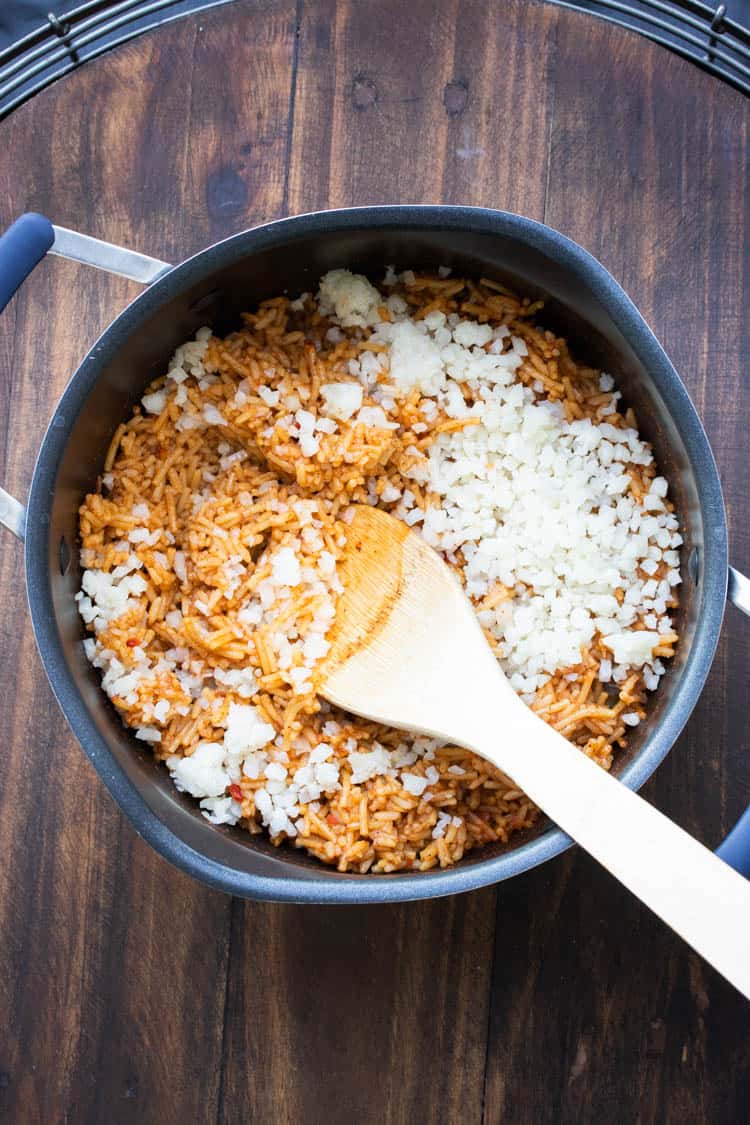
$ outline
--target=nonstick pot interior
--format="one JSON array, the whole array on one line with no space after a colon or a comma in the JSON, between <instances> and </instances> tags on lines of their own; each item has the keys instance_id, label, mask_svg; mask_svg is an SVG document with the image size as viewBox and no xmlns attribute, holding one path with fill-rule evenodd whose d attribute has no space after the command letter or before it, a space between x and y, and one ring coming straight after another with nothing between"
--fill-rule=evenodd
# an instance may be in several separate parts
<instances>
[{"instance_id":1,"label":"nonstick pot interior","mask_svg":"<svg viewBox=\"0 0 750 1125\"><path fill-rule=\"evenodd\" d=\"M56 694L76 734L104 780L137 829L166 856L200 878L237 894L300 901L371 901L416 898L465 890L515 874L562 850L567 838L547 825L514 839L511 846L486 847L447 872L385 876L340 875L291 847L274 848L264 837L251 837L240 829L211 826L200 814L196 802L177 793L165 769L125 730L82 652L83 630L73 601L81 579L77 558L77 510L86 492L94 488L112 434L179 344L208 322L219 334L238 326L240 313L268 296L313 290L325 270L345 266L380 280L387 265L419 269L450 265L456 274L495 279L524 294L546 301L540 322L567 337L576 356L612 373L656 454L679 509L685 539L679 653L657 694L648 722L639 728L615 768L632 785L641 784L668 750L694 704L709 667L721 621L726 575L726 530L718 480L707 443L683 387L645 324L603 268L571 243L540 225L499 213L457 208L375 208L299 217L238 235L196 256L153 285L106 332L72 380L52 420L36 468L29 504L26 558L29 598L39 647Z\"/></svg>"}]
</instances>

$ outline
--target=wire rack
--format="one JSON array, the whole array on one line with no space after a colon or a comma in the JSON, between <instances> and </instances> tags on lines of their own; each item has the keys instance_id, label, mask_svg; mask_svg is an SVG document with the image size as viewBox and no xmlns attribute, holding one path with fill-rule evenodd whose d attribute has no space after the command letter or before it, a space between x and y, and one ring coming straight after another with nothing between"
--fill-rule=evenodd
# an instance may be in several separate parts
<instances>
[{"instance_id":1,"label":"wire rack","mask_svg":"<svg viewBox=\"0 0 750 1125\"><path fill-rule=\"evenodd\" d=\"M0 53L0 119L54 80L102 53L157 26L193 12L231 2L226 0L88 0L59 15L49 14L42 24ZM727 3L712 7L697 0L631 0L553 0L564 7L583 10L599 18L636 30L645 36L685 57L750 96L750 30L729 16Z\"/></svg>"}]
</instances>

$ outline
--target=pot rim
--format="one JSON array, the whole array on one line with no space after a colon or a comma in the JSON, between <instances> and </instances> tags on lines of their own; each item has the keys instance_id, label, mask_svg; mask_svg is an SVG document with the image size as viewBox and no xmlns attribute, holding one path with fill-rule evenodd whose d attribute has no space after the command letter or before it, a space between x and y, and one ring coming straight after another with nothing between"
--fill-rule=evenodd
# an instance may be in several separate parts
<instances>
[{"instance_id":1,"label":"pot rim","mask_svg":"<svg viewBox=\"0 0 750 1125\"><path fill-rule=\"evenodd\" d=\"M119 765L85 705L69 669L56 625L49 574L49 526L57 473L72 426L103 369L130 335L175 295L223 267L263 249L313 235L357 229L459 230L516 237L560 263L587 284L596 294L612 320L648 368L674 417L691 458L705 520L699 616L691 649L666 710L635 759L617 776L632 789L639 789L668 753L699 698L712 662L724 614L728 567L727 529L720 481L708 440L687 391L657 339L629 297L599 261L572 240L544 224L506 211L450 205L380 205L319 211L278 220L237 233L196 253L156 280L125 309L100 336L73 375L52 416L37 457L29 496L25 553L27 594L36 642L54 694L72 730L109 791L136 830L163 857L202 882L229 893L264 900L313 903L362 903L408 901L470 891L522 873L566 850L573 841L555 826L521 846L487 859L470 859L444 871L385 875L342 874L321 866L320 875L259 876L233 869L189 847L158 818Z\"/></svg>"}]
</instances>

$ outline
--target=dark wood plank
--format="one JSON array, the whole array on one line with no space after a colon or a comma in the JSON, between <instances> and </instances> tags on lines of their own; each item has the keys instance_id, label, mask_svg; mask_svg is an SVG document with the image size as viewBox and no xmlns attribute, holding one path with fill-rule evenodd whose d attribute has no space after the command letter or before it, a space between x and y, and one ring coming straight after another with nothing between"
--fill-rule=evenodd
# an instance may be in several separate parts
<instances>
[{"instance_id":1,"label":"dark wood plank","mask_svg":"<svg viewBox=\"0 0 750 1125\"><path fill-rule=\"evenodd\" d=\"M491 7L475 0L458 5L451 76L443 91L442 100L448 123L440 200L514 211L536 219L542 220L548 174L549 143L555 92L550 76L555 62L558 9L551 5L512 1Z\"/></svg>"},{"instance_id":2,"label":"dark wood plank","mask_svg":"<svg viewBox=\"0 0 750 1125\"><path fill-rule=\"evenodd\" d=\"M498 889L451 900L376 909L301 908L233 902L168 869L125 825L67 732L46 685L25 617L20 550L0 551L0 687L6 700L7 734L0 788L0 847L8 858L0 877L0 1116L24 1122L393 1122L726 1123L742 1120L750 1089L745 1007L733 993L587 859L573 854ZM742 362L750 351L747 285L748 102L663 50L587 17L528 0L413 0L245 0L171 25L85 66L22 108L1 126L8 158L0 164L0 222L28 206L49 212L56 221L175 260L232 231L290 211L380 201L449 200L515 209L557 225L601 257L649 316L696 397L722 465L737 561L750 567L742 427L749 389ZM50 406L93 338L137 290L127 283L56 261L45 263L0 321L0 403L9 434L0 459L1 482L23 496ZM647 789L650 798L711 844L750 798L743 669L750 657L750 633L731 615L706 694L674 753Z\"/></svg>"},{"instance_id":3,"label":"dark wood plank","mask_svg":"<svg viewBox=\"0 0 750 1125\"><path fill-rule=\"evenodd\" d=\"M402 5L400 0L305 1L302 14L289 202L291 211L382 202L452 202L501 207L543 217L552 90L545 80L554 48L555 7L511 1L491 10L482 2ZM508 53L507 44L518 43L521 49Z\"/></svg>"},{"instance_id":4,"label":"dark wood plank","mask_svg":"<svg viewBox=\"0 0 750 1125\"><path fill-rule=\"evenodd\" d=\"M588 857L576 853L511 883L499 894L499 914L510 919L507 929L497 928L484 1119L488 1122L578 1123L687 1122L691 1124L740 1122L747 1093L746 1003L724 982L690 955L654 916L630 898Z\"/></svg>"},{"instance_id":5,"label":"dark wood plank","mask_svg":"<svg viewBox=\"0 0 750 1125\"><path fill-rule=\"evenodd\" d=\"M243 1120L294 1125L302 1121L402 1125L480 1121L490 987L495 890L404 906L348 908L282 907L236 903L229 979L221 1125Z\"/></svg>"},{"instance_id":6,"label":"dark wood plank","mask_svg":"<svg viewBox=\"0 0 750 1125\"><path fill-rule=\"evenodd\" d=\"M213 1122L217 1119L230 929L230 899L202 887L159 860L122 819L66 728L38 662L25 612L21 549L6 543L0 555L0 587L3 593L0 687L5 698L7 728L0 798L0 846L7 859L0 876L0 941L5 969L0 976L0 1117L17 1122ZM146 38L59 83L9 119L4 134L9 159L3 162L2 226L27 207L49 213L55 221L168 258L181 257L232 230L281 213L295 31L294 4L258 4L171 26L168 33ZM3 374L0 389L8 439L4 444L3 483L23 497L47 418L69 375L96 337L139 287L55 259L44 263L0 323ZM243 55L229 75L219 64L241 40Z\"/></svg>"},{"instance_id":7,"label":"dark wood plank","mask_svg":"<svg viewBox=\"0 0 750 1125\"><path fill-rule=\"evenodd\" d=\"M319 207L398 201L407 202L438 198L447 125L442 99L444 86L450 76L455 2L435 6L432 18L426 22L421 4L404 5L395 0L336 3L331 0L319 3L307 1L303 4L295 104L293 157L290 173L289 209L294 212ZM402 49L394 50L392 32L395 27L412 54L407 67Z\"/></svg>"},{"instance_id":8,"label":"dark wood plank","mask_svg":"<svg viewBox=\"0 0 750 1125\"><path fill-rule=\"evenodd\" d=\"M344 910L235 906L228 1000L221 1122L232 1122L243 1097L253 1106L253 1120L397 1123L481 1120L494 917L495 891L466 898L380 909ZM367 2L335 3L326 0L301 6L288 203L292 212L367 202L442 198L445 162L462 172L466 161L445 155L459 128L445 104L455 72L453 54L460 39L457 24L473 35L478 17L465 24L454 5L440 5L425 23L425 6ZM394 53L391 30L397 24L413 58L405 67L403 51ZM480 100L466 115L480 128ZM248 970L250 965L274 966L261 974ZM543 187L535 202L541 213Z\"/></svg>"},{"instance_id":9,"label":"dark wood plank","mask_svg":"<svg viewBox=\"0 0 750 1125\"><path fill-rule=\"evenodd\" d=\"M716 451L727 496L736 564L748 566L747 491L743 484L750 385L745 375L750 297L742 281L749 264L747 167L750 103L663 51L647 50L634 34L613 35L600 21L559 19L546 221L581 242L606 264L648 317L690 389ZM750 1084L750 1053L746 1045L747 1004L655 919L584 856L576 854L500 893L499 910L521 911L521 959L497 930L485 1120L572 1123L602 1121L692 1125L740 1120ZM643 793L695 835L714 846L750 798L747 723L743 716L748 642L747 626L731 611L708 686L681 740ZM524 914L526 900L558 904L556 919ZM510 1053L504 1011L524 1008ZM538 1016L552 999L552 1019ZM534 1073L542 1056L548 1061L542 1074Z\"/></svg>"}]
</instances>

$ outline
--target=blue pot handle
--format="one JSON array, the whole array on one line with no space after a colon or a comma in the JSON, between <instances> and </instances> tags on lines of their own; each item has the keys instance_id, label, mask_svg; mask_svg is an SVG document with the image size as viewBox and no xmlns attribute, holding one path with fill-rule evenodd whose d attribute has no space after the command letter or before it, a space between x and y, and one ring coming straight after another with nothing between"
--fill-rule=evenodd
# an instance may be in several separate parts
<instances>
[{"instance_id":1,"label":"blue pot handle","mask_svg":"<svg viewBox=\"0 0 750 1125\"><path fill-rule=\"evenodd\" d=\"M4 309L14 294L52 246L55 236L51 222L42 215L34 213L26 213L13 223L0 238L0 312Z\"/></svg>"},{"instance_id":2,"label":"blue pot handle","mask_svg":"<svg viewBox=\"0 0 750 1125\"><path fill-rule=\"evenodd\" d=\"M730 833L716 850L716 854L732 867L745 877L750 878L750 807L748 807ZM728 575L727 599L741 612L750 618L750 579L730 565Z\"/></svg>"},{"instance_id":3,"label":"blue pot handle","mask_svg":"<svg viewBox=\"0 0 750 1125\"><path fill-rule=\"evenodd\" d=\"M728 864L745 877L750 878L750 808L748 808L727 837L717 849L716 854Z\"/></svg>"}]
</instances>

